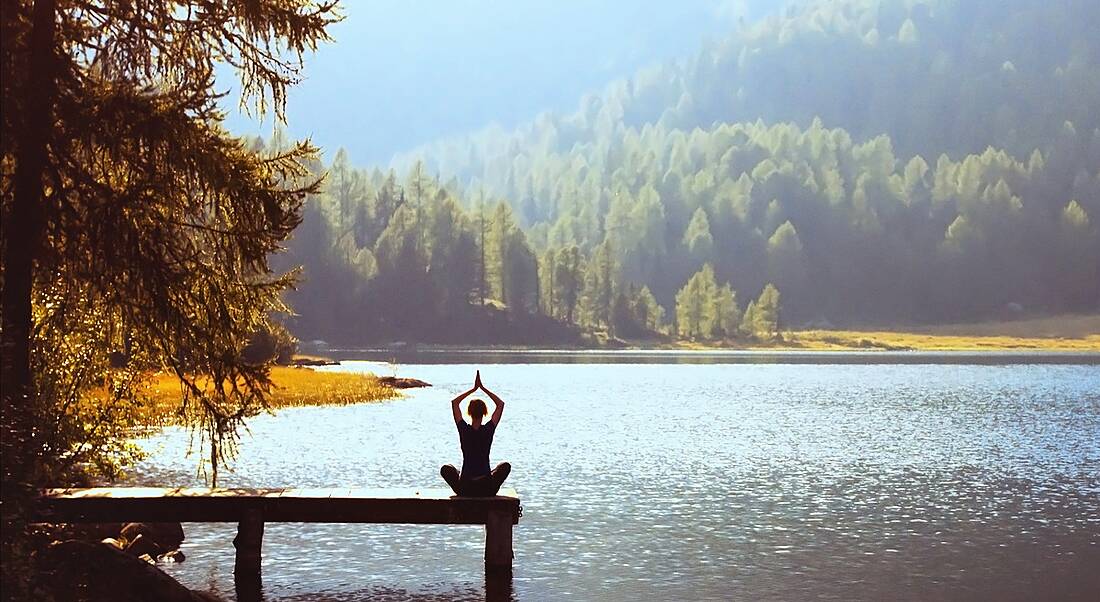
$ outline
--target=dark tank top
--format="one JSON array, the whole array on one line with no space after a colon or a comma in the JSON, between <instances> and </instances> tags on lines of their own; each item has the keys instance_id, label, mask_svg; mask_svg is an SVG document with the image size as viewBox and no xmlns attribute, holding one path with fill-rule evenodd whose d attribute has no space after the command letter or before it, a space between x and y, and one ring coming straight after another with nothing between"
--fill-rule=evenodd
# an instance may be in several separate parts
<instances>
[{"instance_id":1,"label":"dark tank top","mask_svg":"<svg viewBox=\"0 0 1100 602\"><path fill-rule=\"evenodd\" d=\"M465 480L490 474L489 461L489 454L496 426L492 421L482 424L477 430L464 421L460 420L456 423L459 433L461 447L463 455L463 461L460 478Z\"/></svg>"}]
</instances>

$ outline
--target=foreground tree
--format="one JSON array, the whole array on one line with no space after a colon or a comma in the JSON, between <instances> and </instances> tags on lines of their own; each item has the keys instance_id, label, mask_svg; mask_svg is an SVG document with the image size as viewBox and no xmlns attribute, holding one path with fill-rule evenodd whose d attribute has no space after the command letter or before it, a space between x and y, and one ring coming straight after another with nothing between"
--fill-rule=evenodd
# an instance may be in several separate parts
<instances>
[{"instance_id":1,"label":"foreground tree","mask_svg":"<svg viewBox=\"0 0 1100 602\"><path fill-rule=\"evenodd\" d=\"M292 277L273 274L266 261L299 222L302 197L318 187L304 166L315 150L306 143L274 155L257 155L220 128L213 74L216 63L232 64L241 80L242 98L261 114L272 109L282 119L287 87L299 80L303 54L328 38L324 28L339 18L334 4L292 0L239 3L192 3L145 0L132 3L41 0L5 3L0 78L2 82L2 257L3 501L5 539L19 528L19 492L54 478L73 446L57 432L71 406L55 394L65 378L83 394L92 383L112 382L103 357L117 351L116 365L166 366L180 377L183 403L179 411L204 432L214 477L240 422L261 409L269 385L266 365L247 364L240 356L250 334L264 326Z\"/></svg>"}]
</instances>

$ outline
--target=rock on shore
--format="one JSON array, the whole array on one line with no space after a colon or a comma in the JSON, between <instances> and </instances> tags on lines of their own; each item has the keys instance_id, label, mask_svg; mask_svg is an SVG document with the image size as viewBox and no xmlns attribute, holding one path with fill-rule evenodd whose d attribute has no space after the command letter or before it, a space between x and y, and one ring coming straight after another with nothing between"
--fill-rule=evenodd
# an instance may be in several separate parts
<instances>
[{"instance_id":1,"label":"rock on shore","mask_svg":"<svg viewBox=\"0 0 1100 602\"><path fill-rule=\"evenodd\" d=\"M398 389L429 387L432 385L424 381L417 379L392 376L382 376L377 378L380 384Z\"/></svg>"},{"instance_id":2,"label":"rock on shore","mask_svg":"<svg viewBox=\"0 0 1100 602\"><path fill-rule=\"evenodd\" d=\"M139 556L143 553L148 553L155 558L173 550L177 550L184 539L184 532L180 523L167 522L165 523L127 523L120 531L121 538L128 542L127 551ZM140 544L142 541L141 551L131 550L131 548Z\"/></svg>"},{"instance_id":3,"label":"rock on shore","mask_svg":"<svg viewBox=\"0 0 1100 602\"><path fill-rule=\"evenodd\" d=\"M206 594L192 592L155 566L157 562L175 563L184 561L184 554L178 549L184 538L183 526L177 522L164 523L40 524L34 530L40 547L35 556L38 576L38 591L45 599L89 601L93 602L113 600L128 601L162 600L199 601L217 599Z\"/></svg>"},{"instance_id":4,"label":"rock on shore","mask_svg":"<svg viewBox=\"0 0 1100 602\"><path fill-rule=\"evenodd\" d=\"M149 562L108 544L74 540L53 543L37 554L38 574L40 578L38 589L40 593L58 600L79 600L93 602L143 602L153 600L168 602L208 602L217 600L215 596L190 590Z\"/></svg>"}]
</instances>

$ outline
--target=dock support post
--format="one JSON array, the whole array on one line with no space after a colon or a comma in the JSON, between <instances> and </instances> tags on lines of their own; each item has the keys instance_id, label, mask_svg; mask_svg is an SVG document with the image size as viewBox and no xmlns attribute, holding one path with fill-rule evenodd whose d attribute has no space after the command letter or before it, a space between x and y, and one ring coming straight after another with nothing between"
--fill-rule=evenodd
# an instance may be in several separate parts
<instances>
[{"instance_id":1,"label":"dock support post","mask_svg":"<svg viewBox=\"0 0 1100 602\"><path fill-rule=\"evenodd\" d=\"M261 578L262 543L264 528L263 515L259 509L249 509L244 511L243 515L238 525L238 532L233 541L236 551L234 574L235 582L239 600L260 600Z\"/></svg>"},{"instance_id":2,"label":"dock support post","mask_svg":"<svg viewBox=\"0 0 1100 602\"><path fill-rule=\"evenodd\" d=\"M504 573L511 574L513 557L512 540L513 512L509 511L501 511L491 510L488 514L486 524L485 559L486 572L496 574Z\"/></svg>"}]
</instances>

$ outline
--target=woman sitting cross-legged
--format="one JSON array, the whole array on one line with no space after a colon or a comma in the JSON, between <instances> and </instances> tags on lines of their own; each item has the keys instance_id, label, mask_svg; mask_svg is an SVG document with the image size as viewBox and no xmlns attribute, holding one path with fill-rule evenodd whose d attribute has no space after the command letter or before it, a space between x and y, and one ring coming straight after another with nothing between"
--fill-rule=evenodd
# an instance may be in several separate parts
<instances>
[{"instance_id":1,"label":"woman sitting cross-legged","mask_svg":"<svg viewBox=\"0 0 1100 602\"><path fill-rule=\"evenodd\" d=\"M458 430L463 459L461 473L452 464L444 465L440 471L443 478L458 496L495 496L510 472L510 465L506 461L490 471L489 466L489 454L495 432L503 413L504 403L497 395L483 386L478 371L475 378L474 386L451 401L453 416ZM487 424L482 421L488 412L484 401L480 399L471 399L467 411L472 421L468 424L463 420L460 403L480 388L495 402L494 412Z\"/></svg>"}]
</instances>

